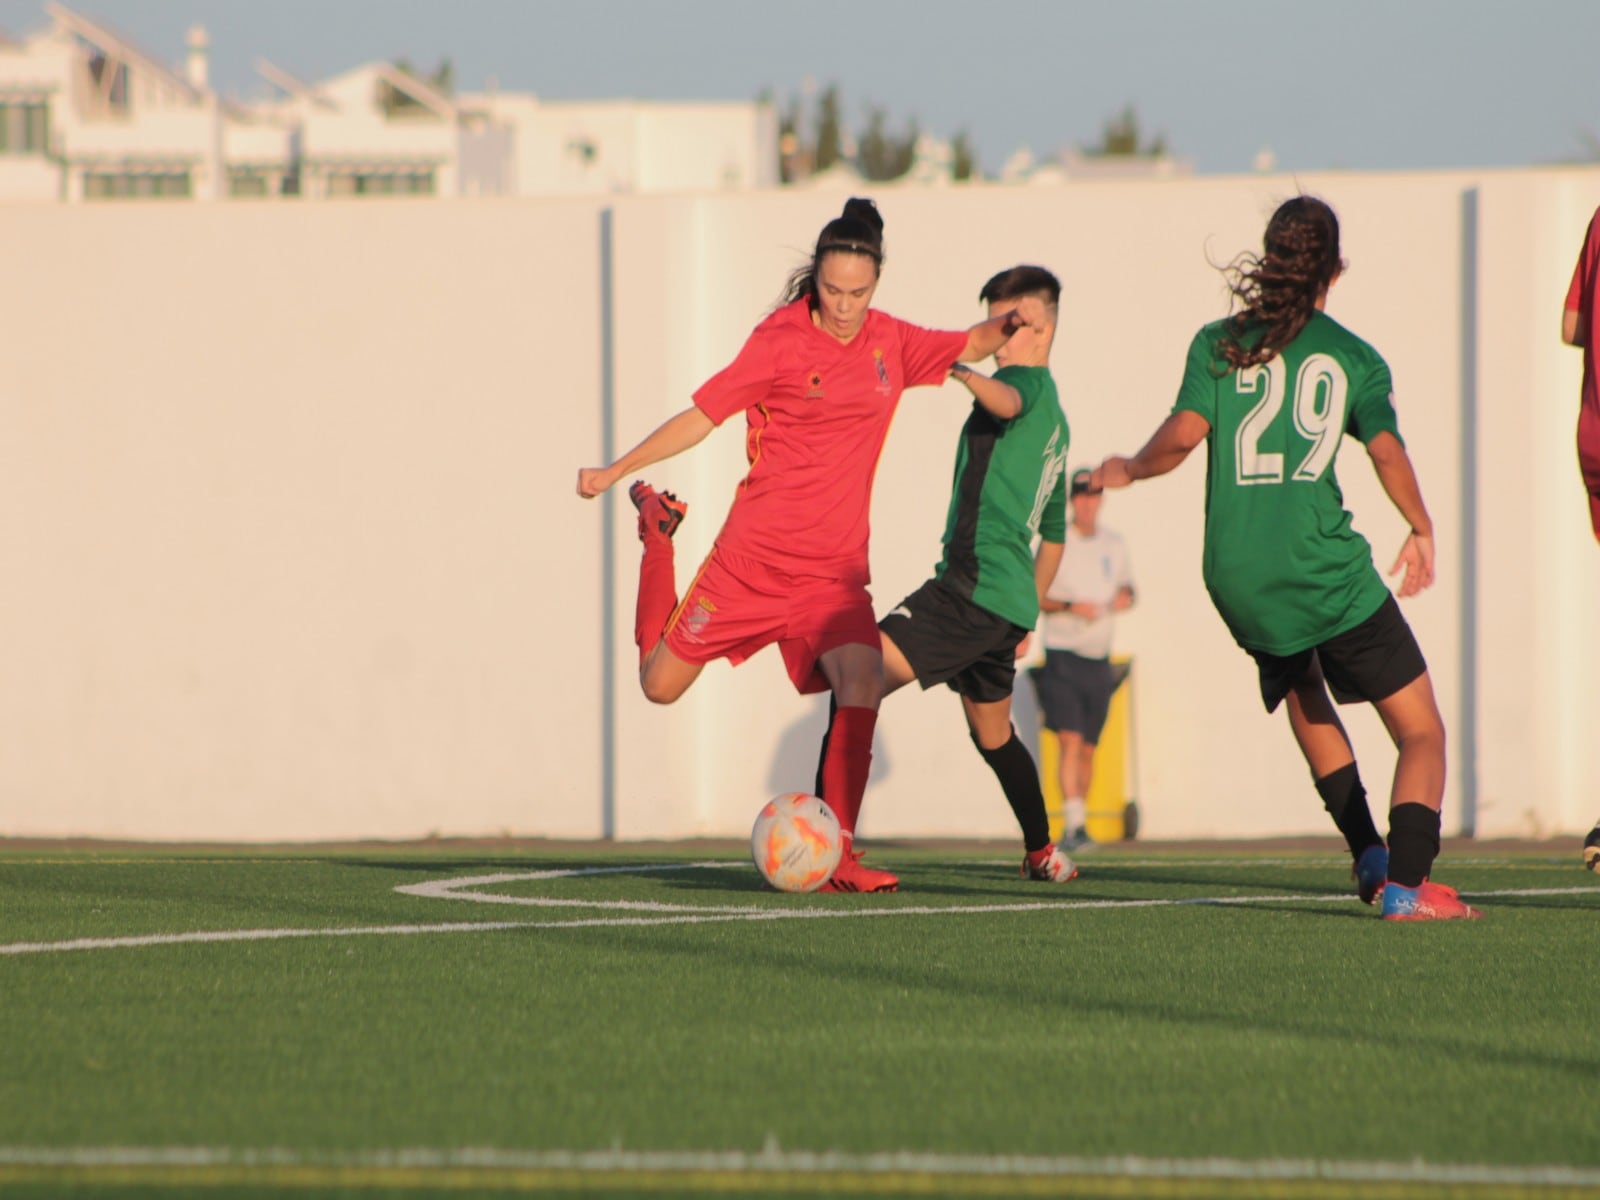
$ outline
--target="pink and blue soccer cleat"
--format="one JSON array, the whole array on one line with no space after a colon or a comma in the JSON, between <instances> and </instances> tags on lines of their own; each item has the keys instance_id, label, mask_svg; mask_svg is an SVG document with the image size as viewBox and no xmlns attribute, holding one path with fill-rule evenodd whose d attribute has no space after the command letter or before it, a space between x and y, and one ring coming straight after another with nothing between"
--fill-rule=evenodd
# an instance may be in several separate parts
<instances>
[{"instance_id":1,"label":"pink and blue soccer cleat","mask_svg":"<svg viewBox=\"0 0 1600 1200\"><path fill-rule=\"evenodd\" d=\"M1381 915L1383 920L1435 920L1480 918L1482 913L1461 901L1455 889L1425 880L1415 888L1407 888L1389 880L1383 890Z\"/></svg>"}]
</instances>

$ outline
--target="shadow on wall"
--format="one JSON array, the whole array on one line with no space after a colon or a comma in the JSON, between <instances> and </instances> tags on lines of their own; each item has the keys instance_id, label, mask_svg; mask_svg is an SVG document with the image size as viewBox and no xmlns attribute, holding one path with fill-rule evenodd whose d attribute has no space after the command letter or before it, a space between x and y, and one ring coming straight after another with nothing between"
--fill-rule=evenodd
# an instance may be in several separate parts
<instances>
[{"instance_id":1,"label":"shadow on wall","mask_svg":"<svg viewBox=\"0 0 1600 1200\"><path fill-rule=\"evenodd\" d=\"M1018 737L1026 745L1036 764L1040 761L1041 717L1038 705L1036 689L1027 669L1018 669L1013 689L1012 722Z\"/></svg>"},{"instance_id":2,"label":"shadow on wall","mask_svg":"<svg viewBox=\"0 0 1600 1200\"><path fill-rule=\"evenodd\" d=\"M829 692L812 698L807 715L788 726L780 735L768 775L767 788L772 796L795 791L811 793L816 787L821 742L827 727L829 708ZM868 782L870 786L888 778L891 772L889 757L881 738L875 738Z\"/></svg>"}]
</instances>

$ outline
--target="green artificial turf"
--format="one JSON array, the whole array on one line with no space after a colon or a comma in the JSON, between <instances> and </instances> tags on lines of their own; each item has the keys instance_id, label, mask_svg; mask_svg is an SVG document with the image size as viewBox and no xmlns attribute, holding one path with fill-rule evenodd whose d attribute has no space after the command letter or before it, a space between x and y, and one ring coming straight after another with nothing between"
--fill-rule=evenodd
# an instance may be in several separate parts
<instances>
[{"instance_id":1,"label":"green artificial turf","mask_svg":"<svg viewBox=\"0 0 1600 1200\"><path fill-rule=\"evenodd\" d=\"M788 1186L749 1156L837 1155L834 1173L796 1178L828 1178L835 1194L991 1194L1031 1194L1015 1179L957 1178L950 1161L1139 1159L1588 1169L1600 1167L1600 1028L1592 983L1600 882L1567 859L1460 859L1439 874L1466 894L1549 888L1557 894L1483 896L1484 920L1393 925L1357 903L1338 857L1085 855L1082 877L1066 886L1022 882L1007 853L879 852L872 861L901 871L904 890L889 896L786 896L763 891L749 864L700 868L501 881L474 891L582 903L548 907L400 894L396 886L484 875L691 862L682 852L620 849L553 856L392 851L205 854L0 853L0 948L79 939L254 930L388 930L361 934L0 954L0 1189L11 1195L167 1195L177 1179L195 1196L258 1183L250 1194L515 1194L672 1194L697 1155L743 1154L681 1194L762 1195ZM1170 1194L1073 1167L1050 1182L1056 1195L1250 1195L1191 1177ZM690 1158L559 1173L563 1152L684 1155ZM159 1157L184 1147L208 1149L224 1179ZM93 1147L155 1151L152 1161L92 1163L74 1157ZM873 1166L850 1193L851 1172L876 1154L912 1155L901 1173ZM498 921L518 928L404 931L395 928ZM918 1155L946 1164L919 1185ZM422 1155L397 1176L391 1156L409 1149Z\"/></svg>"}]
</instances>

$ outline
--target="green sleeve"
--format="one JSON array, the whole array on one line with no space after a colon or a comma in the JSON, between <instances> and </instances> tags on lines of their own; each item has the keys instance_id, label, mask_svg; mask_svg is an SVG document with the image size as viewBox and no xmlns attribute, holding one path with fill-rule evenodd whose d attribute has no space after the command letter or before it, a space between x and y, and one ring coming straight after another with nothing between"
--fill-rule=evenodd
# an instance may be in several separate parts
<instances>
[{"instance_id":1,"label":"green sleeve","mask_svg":"<svg viewBox=\"0 0 1600 1200\"><path fill-rule=\"evenodd\" d=\"M994 372L994 379L1008 384L1020 394L1021 406L1017 418L1025 416L1037 406L1042 390L1037 372L1033 369L1017 366L1005 366Z\"/></svg>"},{"instance_id":2,"label":"green sleeve","mask_svg":"<svg viewBox=\"0 0 1600 1200\"><path fill-rule=\"evenodd\" d=\"M1198 333L1192 341L1188 352L1184 374L1172 412L1191 411L1203 417L1215 429L1217 425L1217 375L1215 371L1216 326L1207 326Z\"/></svg>"},{"instance_id":3,"label":"green sleeve","mask_svg":"<svg viewBox=\"0 0 1600 1200\"><path fill-rule=\"evenodd\" d=\"M1064 471L1058 474L1049 499L1040 517L1039 534L1043 541L1055 543L1064 543L1067 524L1066 516L1068 479Z\"/></svg>"},{"instance_id":4,"label":"green sleeve","mask_svg":"<svg viewBox=\"0 0 1600 1200\"><path fill-rule=\"evenodd\" d=\"M1386 431L1404 443L1399 434L1397 416L1394 405L1392 375L1386 362L1374 352L1370 366L1358 383L1352 385L1352 393L1347 402L1346 431L1362 443L1369 443L1373 437Z\"/></svg>"}]
</instances>

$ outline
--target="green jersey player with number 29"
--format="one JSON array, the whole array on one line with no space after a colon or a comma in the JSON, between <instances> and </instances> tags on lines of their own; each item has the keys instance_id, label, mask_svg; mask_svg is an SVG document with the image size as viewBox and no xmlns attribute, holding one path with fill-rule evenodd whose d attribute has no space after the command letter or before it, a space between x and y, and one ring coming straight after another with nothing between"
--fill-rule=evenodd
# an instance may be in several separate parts
<instances>
[{"instance_id":1,"label":"green jersey player with number 29","mask_svg":"<svg viewBox=\"0 0 1600 1200\"><path fill-rule=\"evenodd\" d=\"M1237 261L1230 287L1242 306L1234 315L1204 327L1192 342L1179 395L1171 414L1136 456L1108 458L1095 473L1093 485L1116 488L1173 470L1203 441L1208 445L1203 569L1207 589L1234 638L1257 662L1263 700L1269 713L1287 699L1289 721L1325 805L1350 847L1359 896L1393 920L1478 917L1452 889L1428 880L1438 850L1445 767L1445 734L1425 661L1397 603L1373 564L1370 545L1352 528L1334 472L1335 455L1346 432L1364 444L1381 484L1411 529L1391 573L1402 573L1399 594L1408 598L1433 583L1434 531L1397 427L1389 368L1377 351L1324 313L1329 290L1343 271L1337 217L1324 201L1301 195L1281 204L1266 228L1262 254ZM1398 749L1387 846L1375 829L1349 740L1327 692L1341 703L1373 703Z\"/></svg>"}]
</instances>

